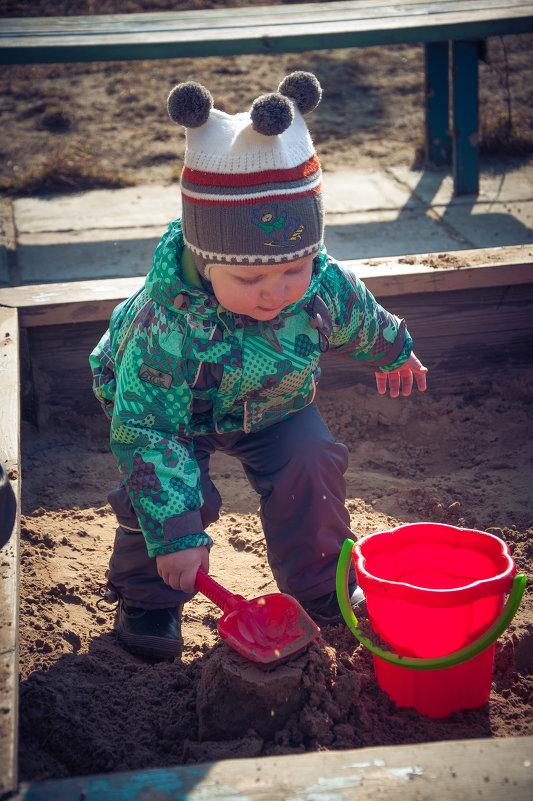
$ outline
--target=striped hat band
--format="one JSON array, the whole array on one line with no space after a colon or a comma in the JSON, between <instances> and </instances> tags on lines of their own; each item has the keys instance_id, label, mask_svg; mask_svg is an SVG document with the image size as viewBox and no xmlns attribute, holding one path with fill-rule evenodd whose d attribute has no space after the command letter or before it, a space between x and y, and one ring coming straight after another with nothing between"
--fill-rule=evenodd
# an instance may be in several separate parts
<instances>
[{"instance_id":1,"label":"striped hat band","mask_svg":"<svg viewBox=\"0 0 533 801\"><path fill-rule=\"evenodd\" d=\"M181 179L182 198L186 201L197 204L220 206L250 204L255 204L263 200L273 200L305 198L321 191L322 176L318 158L314 155L309 159L296 167L286 169L266 170L261 172L235 173L230 174L208 172L184 167Z\"/></svg>"}]
</instances>

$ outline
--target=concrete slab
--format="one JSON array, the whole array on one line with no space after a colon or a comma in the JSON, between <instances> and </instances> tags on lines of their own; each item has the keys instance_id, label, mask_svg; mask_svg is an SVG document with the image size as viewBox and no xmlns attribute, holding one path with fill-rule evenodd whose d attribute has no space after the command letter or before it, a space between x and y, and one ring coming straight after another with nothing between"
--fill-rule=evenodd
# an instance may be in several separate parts
<instances>
[{"instance_id":1,"label":"concrete slab","mask_svg":"<svg viewBox=\"0 0 533 801\"><path fill-rule=\"evenodd\" d=\"M9 285L11 281L10 268L10 262L13 256L15 244L14 239L14 231L12 207L8 200L0 197L0 286L5 286Z\"/></svg>"},{"instance_id":2,"label":"concrete slab","mask_svg":"<svg viewBox=\"0 0 533 801\"><path fill-rule=\"evenodd\" d=\"M451 205L447 207L435 207L434 211L439 215L442 223L452 228L457 234L461 235L471 243L471 247L494 247L533 243L533 200L529 200L511 204L507 202L502 203L496 202L485 206L480 204L469 207Z\"/></svg>"},{"instance_id":3,"label":"concrete slab","mask_svg":"<svg viewBox=\"0 0 533 801\"><path fill-rule=\"evenodd\" d=\"M152 226L163 226L181 214L181 195L177 184L165 186L150 184L121 189L109 190L95 190L65 195L54 195L31 198L19 198L14 201L14 213L19 240L27 236L49 232L63 232L68 233L115 229L142 229Z\"/></svg>"},{"instance_id":4,"label":"concrete slab","mask_svg":"<svg viewBox=\"0 0 533 801\"><path fill-rule=\"evenodd\" d=\"M441 219L430 210L426 212L417 208L406 207L400 210L377 210L365 213L338 215L326 215L326 225L325 240L328 251L339 260L349 260L379 257L385 257L465 249L472 248L470 241L450 226L444 225Z\"/></svg>"},{"instance_id":5,"label":"concrete slab","mask_svg":"<svg viewBox=\"0 0 533 801\"><path fill-rule=\"evenodd\" d=\"M415 199L425 205L448 205L451 201L455 205L480 205L495 202L516 204L520 201L532 199L533 189L533 162L522 164L519 168L480 173L480 184L478 196L471 195L453 196L453 177L444 171L436 170L427 171L411 169L407 167L390 167L385 170L386 175L396 180L411 193L414 193Z\"/></svg>"},{"instance_id":6,"label":"concrete slab","mask_svg":"<svg viewBox=\"0 0 533 801\"><path fill-rule=\"evenodd\" d=\"M441 172L413 171L403 167L387 169L387 173L410 190L411 196L405 211L410 210L432 216L441 224L444 229L466 243L468 247L494 247L533 243L533 163L507 172L481 173L480 178L480 190L478 196L454 196L452 177Z\"/></svg>"},{"instance_id":7,"label":"concrete slab","mask_svg":"<svg viewBox=\"0 0 533 801\"><path fill-rule=\"evenodd\" d=\"M2 233L0 230L0 285L8 285L10 280L8 261L7 254L7 250L6 246L2 243Z\"/></svg>"},{"instance_id":8,"label":"concrete slab","mask_svg":"<svg viewBox=\"0 0 533 801\"><path fill-rule=\"evenodd\" d=\"M34 284L85 279L93 280L136 275L146 275L152 262L154 251L166 226L159 228L156 236L139 238L137 229L116 232L106 231L107 239L102 238L102 231L96 232L94 238L89 241L79 238L74 241L62 241L52 244L48 235L44 241L37 237L22 237L17 248L17 257L19 272L19 280L21 284Z\"/></svg>"},{"instance_id":9,"label":"concrete slab","mask_svg":"<svg viewBox=\"0 0 533 801\"><path fill-rule=\"evenodd\" d=\"M414 171L404 166L376 171L348 170L324 173L324 190L326 209L326 245L335 258L347 260L533 243L533 167L533 163L506 172L480 174L480 196L453 197L453 177L442 171ZM13 205L17 242L17 283L24 284L145 275L150 267L156 245L169 222L181 215L181 199L178 184L165 186L145 185L116 190L97 190L69 195L16 199ZM0 284L8 284L8 269L0 259Z\"/></svg>"},{"instance_id":10,"label":"concrete slab","mask_svg":"<svg viewBox=\"0 0 533 801\"><path fill-rule=\"evenodd\" d=\"M329 214L370 212L378 210L396 210L401 208L409 201L412 191L408 183L397 180L394 174L389 175L385 170L341 170L334 172L323 172L323 190L326 210Z\"/></svg>"}]
</instances>

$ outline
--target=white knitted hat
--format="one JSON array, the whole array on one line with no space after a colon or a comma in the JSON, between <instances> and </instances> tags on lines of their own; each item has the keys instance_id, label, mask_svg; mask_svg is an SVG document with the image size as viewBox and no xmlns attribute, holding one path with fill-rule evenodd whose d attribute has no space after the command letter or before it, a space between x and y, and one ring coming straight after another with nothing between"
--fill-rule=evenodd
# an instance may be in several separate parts
<instances>
[{"instance_id":1,"label":"white knitted hat","mask_svg":"<svg viewBox=\"0 0 533 801\"><path fill-rule=\"evenodd\" d=\"M297 72L285 77L276 93L257 98L249 112L231 115L213 108L213 97L202 85L193 82L183 83L173 89L168 100L169 116L187 128L185 161L181 179L184 239L200 271L205 275L205 266L210 263L263 265L289 262L314 253L320 248L323 236L323 212L321 192L321 169L303 115L317 107L321 97L321 86L311 73Z\"/></svg>"}]
</instances>

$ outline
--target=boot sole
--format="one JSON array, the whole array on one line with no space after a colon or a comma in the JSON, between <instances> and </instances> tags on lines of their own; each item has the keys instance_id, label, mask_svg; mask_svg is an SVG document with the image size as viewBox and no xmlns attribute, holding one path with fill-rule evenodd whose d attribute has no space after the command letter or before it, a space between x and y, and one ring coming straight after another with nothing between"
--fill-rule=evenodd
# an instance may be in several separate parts
<instances>
[{"instance_id":1,"label":"boot sole","mask_svg":"<svg viewBox=\"0 0 533 801\"><path fill-rule=\"evenodd\" d=\"M117 637L119 642L126 650L135 655L143 656L156 659L173 659L181 657L183 649L183 641L166 641L162 638L146 636L130 635L126 633L117 631Z\"/></svg>"}]
</instances>

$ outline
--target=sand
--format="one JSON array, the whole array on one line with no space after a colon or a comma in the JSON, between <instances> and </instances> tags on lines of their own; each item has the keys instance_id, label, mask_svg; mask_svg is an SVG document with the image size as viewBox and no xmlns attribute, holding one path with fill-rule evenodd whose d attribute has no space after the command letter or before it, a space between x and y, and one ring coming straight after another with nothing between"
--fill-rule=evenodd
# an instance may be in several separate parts
<instances>
[{"instance_id":1,"label":"sand","mask_svg":"<svg viewBox=\"0 0 533 801\"><path fill-rule=\"evenodd\" d=\"M478 709L453 713L449 719L433 720L409 708L396 708L376 682L371 656L344 625L325 627L306 652L265 674L219 640L216 625L221 611L201 595L185 607L183 631L186 644L182 660L152 665L121 650L112 631L113 613L98 600L116 528L105 493L116 484L117 473L107 445L104 416L80 420L73 414L70 420L50 421L45 432L24 424L21 619L20 771L24 780L192 763L229 758L480 737L506 737L533 733L533 620L531 595L528 589L513 623L497 643L490 702ZM427 393L394 400L379 396L362 382L342 390L321 390L318 403L335 436L350 447L347 502L354 538L414 521L435 521L495 533L508 543L519 571L532 575L531 519L533 476L531 443L526 440L532 417L533 372L518 377L505 376L490 387L471 384L459 395ZM209 529L215 541L211 558L211 575L229 589L250 598L277 590L270 574L257 510L257 500L236 460L215 455L211 470L225 502L220 520Z\"/></svg>"},{"instance_id":2,"label":"sand","mask_svg":"<svg viewBox=\"0 0 533 801\"><path fill-rule=\"evenodd\" d=\"M533 609L529 589L511 626L497 643L490 701L479 709L454 713L449 719L432 720L411 709L398 709L376 683L371 656L343 625L325 627L309 649L270 673L261 672L220 642L217 632L218 608L199 595L186 607L183 628L185 647L182 660L152 665L121 650L112 631L113 611L99 600L116 527L105 495L118 481L103 416L79 417L72 409L60 419L50 418L42 431L23 423L20 650L20 779L29 780L194 763L218 759L484 737L507 737L533 733ZM248 108L256 96L273 90L284 75L295 68L315 71L325 90L323 102L308 122L325 170L411 165L419 160L423 142L423 47L401 46L350 51L106 64L41 65L4 68L0 81L3 121L0 131L1 181L9 182L46 164L65 168L64 192L79 188L69 164L80 160L95 175L117 173L140 183L177 181L183 153L184 133L167 118L165 107L167 92L180 80L197 79L211 89L218 107L232 113ZM442 522L494 532L508 543L518 569L532 576L532 505L533 467L531 439L533 372L494 376L492 387L466 376L463 390L455 395L432 389L431 363L428 392L396 400L380 397L354 374L354 385L341 390L319 389L318 403L334 435L350 447L347 502L354 538L412 521ZM231 590L249 598L276 590L267 562L256 499L237 462L216 455L211 470L224 499L221 519L212 526L211 574ZM517 130L530 132L533 123L532 36L489 39L488 59L480 63L480 115L485 153L495 146L499 162L484 154L483 169L501 169L506 149L500 126L510 108ZM141 10L138 2L6 2L4 15ZM203 5L193 0L179 7Z\"/></svg>"}]
</instances>

